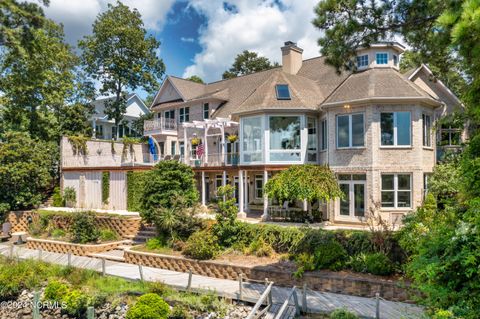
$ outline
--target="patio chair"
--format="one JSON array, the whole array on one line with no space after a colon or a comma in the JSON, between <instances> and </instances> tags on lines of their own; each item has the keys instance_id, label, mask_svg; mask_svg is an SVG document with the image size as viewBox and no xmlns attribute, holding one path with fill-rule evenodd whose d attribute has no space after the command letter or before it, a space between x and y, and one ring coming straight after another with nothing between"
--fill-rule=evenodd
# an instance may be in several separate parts
<instances>
[{"instance_id":1,"label":"patio chair","mask_svg":"<svg viewBox=\"0 0 480 319\"><path fill-rule=\"evenodd\" d=\"M178 161L180 161L181 157L179 154L175 154L177 155L174 155L173 160Z\"/></svg>"},{"instance_id":2,"label":"patio chair","mask_svg":"<svg viewBox=\"0 0 480 319\"><path fill-rule=\"evenodd\" d=\"M165 155L164 158L165 161L171 160L171 158L172 160L171 155Z\"/></svg>"},{"instance_id":3,"label":"patio chair","mask_svg":"<svg viewBox=\"0 0 480 319\"><path fill-rule=\"evenodd\" d=\"M6 222L2 224L2 232L0 235L0 241L3 241L9 239L11 236L11 224L10 222Z\"/></svg>"}]
</instances>

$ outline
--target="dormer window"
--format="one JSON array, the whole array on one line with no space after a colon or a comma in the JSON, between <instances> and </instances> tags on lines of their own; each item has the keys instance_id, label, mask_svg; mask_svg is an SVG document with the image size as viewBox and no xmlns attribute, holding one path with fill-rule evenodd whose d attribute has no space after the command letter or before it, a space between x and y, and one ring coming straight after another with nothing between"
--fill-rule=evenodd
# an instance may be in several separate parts
<instances>
[{"instance_id":1,"label":"dormer window","mask_svg":"<svg viewBox=\"0 0 480 319\"><path fill-rule=\"evenodd\" d=\"M379 65L384 65L388 64L388 53L376 53L376 64Z\"/></svg>"},{"instance_id":2,"label":"dormer window","mask_svg":"<svg viewBox=\"0 0 480 319\"><path fill-rule=\"evenodd\" d=\"M291 98L289 88L287 84L277 84L276 87L276 95L278 100L290 100Z\"/></svg>"},{"instance_id":3,"label":"dormer window","mask_svg":"<svg viewBox=\"0 0 480 319\"><path fill-rule=\"evenodd\" d=\"M357 68L359 69L367 67L369 63L368 60L368 55L361 55L356 57L357 61Z\"/></svg>"}]
</instances>

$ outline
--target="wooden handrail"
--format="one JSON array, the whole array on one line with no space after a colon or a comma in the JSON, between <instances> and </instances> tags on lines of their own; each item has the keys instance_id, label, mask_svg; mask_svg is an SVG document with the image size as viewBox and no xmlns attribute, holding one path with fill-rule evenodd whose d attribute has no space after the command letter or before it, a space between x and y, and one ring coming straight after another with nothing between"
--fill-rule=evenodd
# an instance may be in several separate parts
<instances>
[{"instance_id":1,"label":"wooden handrail","mask_svg":"<svg viewBox=\"0 0 480 319\"><path fill-rule=\"evenodd\" d=\"M269 284L260 297L249 314L246 319L254 319L258 318L266 312L270 308L271 304L268 304L266 308L262 310L259 314L256 314L256 313L264 302L265 300L271 293L273 282L270 282Z\"/></svg>"},{"instance_id":2,"label":"wooden handrail","mask_svg":"<svg viewBox=\"0 0 480 319\"><path fill-rule=\"evenodd\" d=\"M300 311L298 303L298 299L296 291L296 287L294 286L289 293L288 296L282 305L280 309L277 313L274 319L280 319L287 308L289 303L290 298L293 296L295 305L296 313L298 316L300 313Z\"/></svg>"}]
</instances>

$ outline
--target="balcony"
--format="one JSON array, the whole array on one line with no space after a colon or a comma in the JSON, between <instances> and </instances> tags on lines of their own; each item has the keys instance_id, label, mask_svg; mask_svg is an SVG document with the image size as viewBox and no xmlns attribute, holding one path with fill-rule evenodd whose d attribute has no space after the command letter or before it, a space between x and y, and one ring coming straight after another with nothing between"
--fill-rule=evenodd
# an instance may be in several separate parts
<instances>
[{"instance_id":1,"label":"balcony","mask_svg":"<svg viewBox=\"0 0 480 319\"><path fill-rule=\"evenodd\" d=\"M150 120L145 121L144 124L144 135L146 136L150 135L163 134L176 135L177 133L177 122L173 119L172 119L161 117L161 118Z\"/></svg>"}]
</instances>

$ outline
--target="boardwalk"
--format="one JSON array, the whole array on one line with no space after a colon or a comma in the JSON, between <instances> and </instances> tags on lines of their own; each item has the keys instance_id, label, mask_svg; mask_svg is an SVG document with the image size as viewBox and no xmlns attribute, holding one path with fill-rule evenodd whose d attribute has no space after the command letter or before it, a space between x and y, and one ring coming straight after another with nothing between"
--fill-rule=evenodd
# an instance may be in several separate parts
<instances>
[{"instance_id":1,"label":"boardwalk","mask_svg":"<svg viewBox=\"0 0 480 319\"><path fill-rule=\"evenodd\" d=\"M308 290L307 301L308 312L315 313L329 313L338 308L346 308L364 318L375 318L375 299ZM197 275L192 275L191 289L195 291L213 291L220 296L232 299L237 299L239 294L239 281L220 279ZM147 267L142 267L144 281L159 281L181 290L185 290L188 282L189 274L162 269ZM416 318L421 318L423 312L420 307L409 304L381 300L380 305L381 319ZM22 247L14 246L13 255L19 259L40 258L44 261L61 265L68 265L68 255L43 251L40 256L38 251ZM105 265L105 274L135 280L140 279L139 266L121 262L106 260ZM75 256L71 255L71 266L103 272L102 260L98 258ZM244 287L241 300L255 303L265 288L264 284L256 283L244 283ZM273 286L273 304L282 304L287 297L291 288ZM8 257L11 253L10 244L0 244L0 254ZM301 292L299 291L299 301L302 302Z\"/></svg>"}]
</instances>

